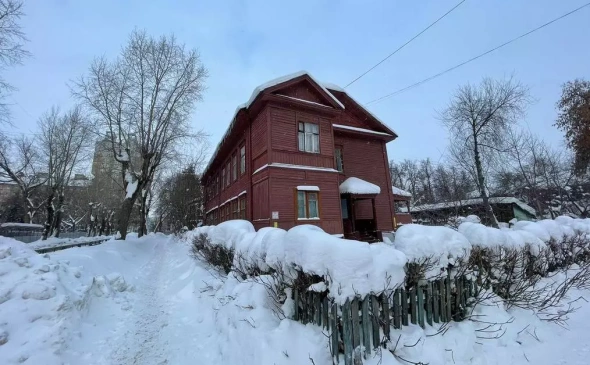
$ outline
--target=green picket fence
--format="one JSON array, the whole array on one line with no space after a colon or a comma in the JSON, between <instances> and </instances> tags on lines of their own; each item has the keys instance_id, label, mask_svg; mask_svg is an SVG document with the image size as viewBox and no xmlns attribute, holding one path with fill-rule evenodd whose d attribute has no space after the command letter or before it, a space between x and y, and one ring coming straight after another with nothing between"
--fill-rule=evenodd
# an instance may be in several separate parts
<instances>
[{"instance_id":1,"label":"green picket fence","mask_svg":"<svg viewBox=\"0 0 590 365\"><path fill-rule=\"evenodd\" d=\"M462 320L467 314L468 300L474 295L476 288L474 282L463 277L452 279L446 278L408 289L399 289L378 295L368 295L363 298L358 297L339 305L329 298L327 293L294 290L293 297L295 304L294 319L305 324L310 323L321 326L330 333L330 349L334 363L338 363L339 354L344 354L345 365L360 364L378 347L385 344L390 338L390 330L391 326L397 329L411 324L423 327L446 322Z\"/></svg>"}]
</instances>

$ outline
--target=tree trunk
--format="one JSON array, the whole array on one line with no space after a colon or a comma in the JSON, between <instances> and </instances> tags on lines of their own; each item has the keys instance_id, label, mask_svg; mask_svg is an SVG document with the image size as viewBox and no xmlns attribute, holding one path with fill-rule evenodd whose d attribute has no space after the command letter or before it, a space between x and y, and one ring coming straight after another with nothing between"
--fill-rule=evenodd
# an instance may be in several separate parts
<instances>
[{"instance_id":1,"label":"tree trunk","mask_svg":"<svg viewBox=\"0 0 590 365\"><path fill-rule=\"evenodd\" d=\"M55 191L53 188L50 194L47 198L46 204L47 214L47 215L42 236L42 240L46 240L50 234L53 225L54 215L54 211L53 200L55 195Z\"/></svg>"},{"instance_id":2,"label":"tree trunk","mask_svg":"<svg viewBox=\"0 0 590 365\"><path fill-rule=\"evenodd\" d=\"M129 221L131 214L133 210L134 203L136 198L132 196L133 197L124 199L119 210L117 228L119 235L118 239L125 240L127 233Z\"/></svg>"},{"instance_id":3,"label":"tree trunk","mask_svg":"<svg viewBox=\"0 0 590 365\"><path fill-rule=\"evenodd\" d=\"M147 206L147 193L146 196L142 196L141 198L140 213L140 225L139 230L138 237L140 237L147 234L147 216L149 212L148 213Z\"/></svg>"},{"instance_id":4,"label":"tree trunk","mask_svg":"<svg viewBox=\"0 0 590 365\"><path fill-rule=\"evenodd\" d=\"M478 183L480 189L480 193L483 203L484 208L486 212L487 217L492 227L499 228L499 225L495 215L489 202L489 198L486 191L485 186L485 181L478 144L477 138L474 134L474 156L476 168Z\"/></svg>"},{"instance_id":5,"label":"tree trunk","mask_svg":"<svg viewBox=\"0 0 590 365\"><path fill-rule=\"evenodd\" d=\"M59 236L61 229L61 224L63 213L64 194L62 193L61 192L58 198L58 208L56 213L55 220L53 226L53 233L52 233L55 237L59 237Z\"/></svg>"}]
</instances>

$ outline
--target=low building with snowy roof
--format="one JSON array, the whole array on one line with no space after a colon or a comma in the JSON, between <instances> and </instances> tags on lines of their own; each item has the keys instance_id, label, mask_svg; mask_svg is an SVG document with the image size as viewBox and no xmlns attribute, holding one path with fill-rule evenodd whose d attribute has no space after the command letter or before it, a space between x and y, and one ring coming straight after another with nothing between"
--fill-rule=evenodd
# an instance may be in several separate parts
<instances>
[{"instance_id":1,"label":"low building with snowy roof","mask_svg":"<svg viewBox=\"0 0 590 365\"><path fill-rule=\"evenodd\" d=\"M396 133L338 86L319 82L307 72L302 71L267 82L255 88L247 102L238 106L223 137L217 146L203 174L201 181L205 189L205 211L207 224L214 224L232 219L246 219L252 222L256 229L272 226L288 229L299 224L313 224L332 234L342 234L347 237L377 237L380 231L392 231L394 227L393 194L388 168L386 144L398 137Z\"/></svg>"},{"instance_id":2,"label":"low building with snowy roof","mask_svg":"<svg viewBox=\"0 0 590 365\"><path fill-rule=\"evenodd\" d=\"M411 214L414 221L423 224L441 225L456 217L474 215L478 216L484 224L488 223L482 198L473 198L469 199L431 204L427 204L411 207ZM535 209L515 197L490 197L489 202L496 217L499 222L509 222L514 219L519 220L532 220L536 218L536 214Z\"/></svg>"}]
</instances>

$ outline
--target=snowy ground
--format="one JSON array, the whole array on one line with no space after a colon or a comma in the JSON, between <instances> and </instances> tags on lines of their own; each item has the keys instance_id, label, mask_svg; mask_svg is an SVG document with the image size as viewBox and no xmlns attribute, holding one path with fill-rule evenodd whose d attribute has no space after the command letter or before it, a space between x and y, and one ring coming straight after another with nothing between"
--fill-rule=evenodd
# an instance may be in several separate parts
<instances>
[{"instance_id":1,"label":"snowy ground","mask_svg":"<svg viewBox=\"0 0 590 365\"><path fill-rule=\"evenodd\" d=\"M35 254L21 243L0 237L0 364L313 364L331 364L327 341L319 328L304 325L288 320L278 320L269 308L264 288L259 285L230 278L223 280L189 257L187 247L175 238L161 235L151 235L141 239L132 238L125 241L109 241L97 246L68 249L45 256ZM476 339L475 324L468 321L452 325L444 336L425 337L433 329L424 331L418 327L406 328L398 346L402 355L409 360L433 364L587 364L590 353L590 304L580 302L581 309L572 315L567 329L541 322L529 313L514 311L510 313L495 307L482 307L481 312L497 320L516 318L502 338L492 340ZM371 358L369 364L403 364L385 352L382 358ZM589 292L572 292L571 297L590 296Z\"/></svg>"},{"instance_id":2,"label":"snowy ground","mask_svg":"<svg viewBox=\"0 0 590 365\"><path fill-rule=\"evenodd\" d=\"M51 237L46 240L39 240L28 243L28 247L34 250L46 248L50 248L70 245L71 244L92 242L94 241L108 239L111 237L109 236L95 236L93 237L89 237L67 238L61 238Z\"/></svg>"}]
</instances>

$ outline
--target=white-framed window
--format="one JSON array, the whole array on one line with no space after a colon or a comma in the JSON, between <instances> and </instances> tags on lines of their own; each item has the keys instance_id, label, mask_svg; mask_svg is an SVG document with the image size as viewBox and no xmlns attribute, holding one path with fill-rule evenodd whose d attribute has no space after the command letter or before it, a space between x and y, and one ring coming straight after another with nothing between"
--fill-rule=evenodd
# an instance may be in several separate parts
<instances>
[{"instance_id":1,"label":"white-framed window","mask_svg":"<svg viewBox=\"0 0 590 365\"><path fill-rule=\"evenodd\" d=\"M319 153L319 127L316 123L298 122L298 146L300 151L308 152L313 153Z\"/></svg>"},{"instance_id":2,"label":"white-framed window","mask_svg":"<svg viewBox=\"0 0 590 365\"><path fill-rule=\"evenodd\" d=\"M298 219L319 219L319 192L315 191L303 191L297 190L297 213Z\"/></svg>"}]
</instances>

